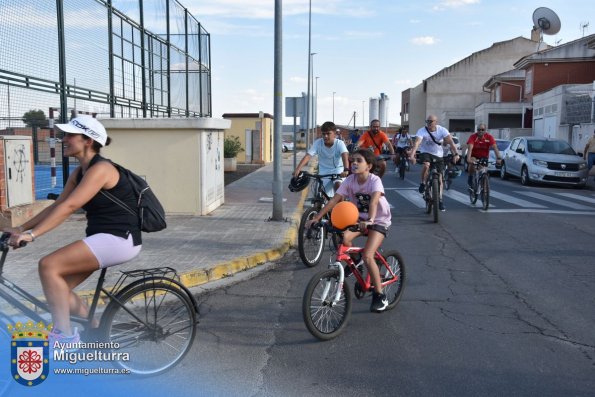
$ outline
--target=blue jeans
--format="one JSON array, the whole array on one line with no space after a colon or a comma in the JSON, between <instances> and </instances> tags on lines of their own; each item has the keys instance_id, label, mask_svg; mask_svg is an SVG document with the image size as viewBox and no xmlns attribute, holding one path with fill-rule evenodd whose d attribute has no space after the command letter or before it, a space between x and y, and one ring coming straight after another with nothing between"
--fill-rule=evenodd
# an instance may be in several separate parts
<instances>
[{"instance_id":1,"label":"blue jeans","mask_svg":"<svg viewBox=\"0 0 595 397\"><path fill-rule=\"evenodd\" d=\"M587 163L588 169L590 170L593 165L594 163L595 165L595 153L590 152L589 154L588 152Z\"/></svg>"}]
</instances>

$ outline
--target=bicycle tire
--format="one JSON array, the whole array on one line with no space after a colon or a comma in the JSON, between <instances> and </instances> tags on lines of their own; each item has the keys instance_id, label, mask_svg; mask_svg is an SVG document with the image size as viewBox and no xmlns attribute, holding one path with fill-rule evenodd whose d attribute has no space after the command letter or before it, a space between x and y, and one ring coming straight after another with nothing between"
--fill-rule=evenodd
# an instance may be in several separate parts
<instances>
[{"instance_id":1,"label":"bicycle tire","mask_svg":"<svg viewBox=\"0 0 595 397\"><path fill-rule=\"evenodd\" d=\"M0 341L3 347L0 356L3 360L3 362L8 363L10 362L11 356L10 349L5 348L10 346L11 337L8 331L7 325L11 323L10 319L7 317L0 320ZM6 369L10 367L6 366L0 373L0 396L9 395L9 391L11 387L15 382L12 378L11 371Z\"/></svg>"},{"instance_id":2,"label":"bicycle tire","mask_svg":"<svg viewBox=\"0 0 595 397\"><path fill-rule=\"evenodd\" d=\"M428 214L432 211L432 199L431 184L426 182L425 187L424 195L425 205L425 213Z\"/></svg>"},{"instance_id":3,"label":"bicycle tire","mask_svg":"<svg viewBox=\"0 0 595 397\"><path fill-rule=\"evenodd\" d=\"M443 175L444 190L449 190L451 183L450 175L448 166L445 166L445 169Z\"/></svg>"},{"instance_id":4,"label":"bicycle tire","mask_svg":"<svg viewBox=\"0 0 595 397\"><path fill-rule=\"evenodd\" d=\"M189 351L196 335L196 315L193 303L183 290L165 280L154 280L146 283L141 283L131 288L126 288L116 295L116 300L111 301L101 319L100 327L103 332L103 341L118 343L118 347L115 352L129 354L129 361L114 361L115 365L130 370L131 373L142 376L153 376L167 371L179 363ZM129 310L154 328L149 329L130 314Z\"/></svg>"},{"instance_id":5,"label":"bicycle tire","mask_svg":"<svg viewBox=\"0 0 595 397\"><path fill-rule=\"evenodd\" d=\"M482 176L482 187L481 196L483 208L483 210L487 211L489 207L490 195L489 177L487 173Z\"/></svg>"},{"instance_id":6,"label":"bicycle tire","mask_svg":"<svg viewBox=\"0 0 595 397\"><path fill-rule=\"evenodd\" d=\"M470 190L469 188L469 196L471 204L475 204L477 200L477 182L475 178L475 176L473 176L472 179L472 186Z\"/></svg>"},{"instance_id":7,"label":"bicycle tire","mask_svg":"<svg viewBox=\"0 0 595 397\"><path fill-rule=\"evenodd\" d=\"M344 329L351 315L351 306L352 302L351 291L347 283L339 284L339 269L326 269L316 274L309 282L305 291L302 303L302 311L304 322L308 330L312 335L320 340L329 340L338 336ZM335 305L331 306L328 300L334 298L337 288L342 288L341 300ZM326 296L323 296L326 289Z\"/></svg>"},{"instance_id":8,"label":"bicycle tire","mask_svg":"<svg viewBox=\"0 0 595 397\"><path fill-rule=\"evenodd\" d=\"M433 219L434 223L437 223L439 219L439 196L440 192L439 187L439 182L438 178L434 177L432 180L432 203Z\"/></svg>"},{"instance_id":9,"label":"bicycle tire","mask_svg":"<svg viewBox=\"0 0 595 397\"><path fill-rule=\"evenodd\" d=\"M404 180L405 176L406 168L406 161L400 161L399 170L399 176L401 180Z\"/></svg>"},{"instance_id":10,"label":"bicycle tire","mask_svg":"<svg viewBox=\"0 0 595 397\"><path fill-rule=\"evenodd\" d=\"M400 301L405 286L406 274L404 261L401 255L398 251L388 251L383 255L392 272L398 277L398 281L396 281L383 287L383 292L386 296L388 300L387 310L393 309ZM386 272L382 276L382 282L388 281L392 277L386 268L384 266L380 267L381 273Z\"/></svg>"},{"instance_id":11,"label":"bicycle tire","mask_svg":"<svg viewBox=\"0 0 595 397\"><path fill-rule=\"evenodd\" d=\"M299 255L304 265L308 267L314 267L320 262L324 248L325 238L325 234L326 232L324 228L316 229L306 229L305 226L306 222L314 218L318 212L315 208L311 207L306 209L302 215L298 229L298 249Z\"/></svg>"}]
</instances>

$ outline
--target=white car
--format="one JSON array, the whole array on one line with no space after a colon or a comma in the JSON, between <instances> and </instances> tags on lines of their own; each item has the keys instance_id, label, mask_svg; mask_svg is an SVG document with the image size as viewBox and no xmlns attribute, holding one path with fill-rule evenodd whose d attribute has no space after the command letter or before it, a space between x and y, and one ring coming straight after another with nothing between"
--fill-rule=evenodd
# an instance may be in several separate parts
<instances>
[{"instance_id":1,"label":"white car","mask_svg":"<svg viewBox=\"0 0 595 397\"><path fill-rule=\"evenodd\" d=\"M496 167L496 163L497 157L496 159L495 151L490 147L489 153L489 157L488 172L492 173L499 172L499 168ZM496 139L495 141L501 156L504 157L504 152L508 147L511 141L500 139ZM463 160L464 162L464 170L468 172L467 154L467 150L466 148Z\"/></svg>"},{"instance_id":2,"label":"white car","mask_svg":"<svg viewBox=\"0 0 595 397\"><path fill-rule=\"evenodd\" d=\"M514 138L504 153L502 167L499 172L502 179L506 179L508 175L519 176L523 185L527 185L533 182L572 185L579 187L585 187L588 172L586 163L581 156L577 154L566 140L529 136Z\"/></svg>"},{"instance_id":3,"label":"white car","mask_svg":"<svg viewBox=\"0 0 595 397\"><path fill-rule=\"evenodd\" d=\"M282 150L283 152L292 151L294 150L294 143L291 141L287 140L283 140L282 146Z\"/></svg>"}]
</instances>

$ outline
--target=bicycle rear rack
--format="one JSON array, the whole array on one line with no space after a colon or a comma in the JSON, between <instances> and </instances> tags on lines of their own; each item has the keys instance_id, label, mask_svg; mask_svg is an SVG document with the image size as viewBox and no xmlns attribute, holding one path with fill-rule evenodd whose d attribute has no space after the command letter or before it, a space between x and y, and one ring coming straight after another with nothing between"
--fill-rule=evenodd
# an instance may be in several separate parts
<instances>
[{"instance_id":1,"label":"bicycle rear rack","mask_svg":"<svg viewBox=\"0 0 595 397\"><path fill-rule=\"evenodd\" d=\"M127 285L126 280L130 279L158 278L168 279L180 283L180 278L176 270L170 267L156 267L158 268L140 269L128 271L122 271L120 276L111 290L111 293L115 295L123 286Z\"/></svg>"}]
</instances>

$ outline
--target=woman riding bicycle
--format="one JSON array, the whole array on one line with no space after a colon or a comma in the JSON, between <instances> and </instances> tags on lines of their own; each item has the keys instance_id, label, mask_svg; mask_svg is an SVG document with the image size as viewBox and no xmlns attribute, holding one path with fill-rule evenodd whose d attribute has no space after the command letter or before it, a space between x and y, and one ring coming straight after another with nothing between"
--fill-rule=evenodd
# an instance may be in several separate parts
<instances>
[{"instance_id":1,"label":"woman riding bicycle","mask_svg":"<svg viewBox=\"0 0 595 397\"><path fill-rule=\"evenodd\" d=\"M320 222L324 215L330 211L336 204L346 199L357 205L360 218L360 231L356 232L344 230L343 245L352 246L355 238L361 235L367 235L367 239L362 256L370 274L374 290L372 302L370 310L374 312L383 312L389 303L382 291L380 273L373 254L378 250L387 234L391 221L390 207L384 195L384 189L381 179L372 173L375 166L375 155L368 150L361 149L352 154L351 173L341 185L329 203L310 221L307 227L316 222Z\"/></svg>"},{"instance_id":2,"label":"woman riding bicycle","mask_svg":"<svg viewBox=\"0 0 595 397\"><path fill-rule=\"evenodd\" d=\"M56 127L64 132L63 145L64 155L76 158L80 164L69 177L63 191L54 203L34 217L17 228L9 228L4 230L11 233L10 245L17 249L23 241L30 243L60 225L73 213L83 207L87 218L86 238L71 243L40 259L38 269L42 285L52 316L53 328L49 336L51 347L57 341L64 343L76 343L81 341L77 329L71 330L70 313L83 317L87 316L88 308L73 290L96 270L126 262L137 256L141 249L141 233L137 216L130 213L100 192L104 190L115 196L132 208L136 208L136 199L131 187L112 163L99 155L100 149L111 142L103 125L97 120L87 115L72 119L68 124L57 124Z\"/></svg>"}]
</instances>

